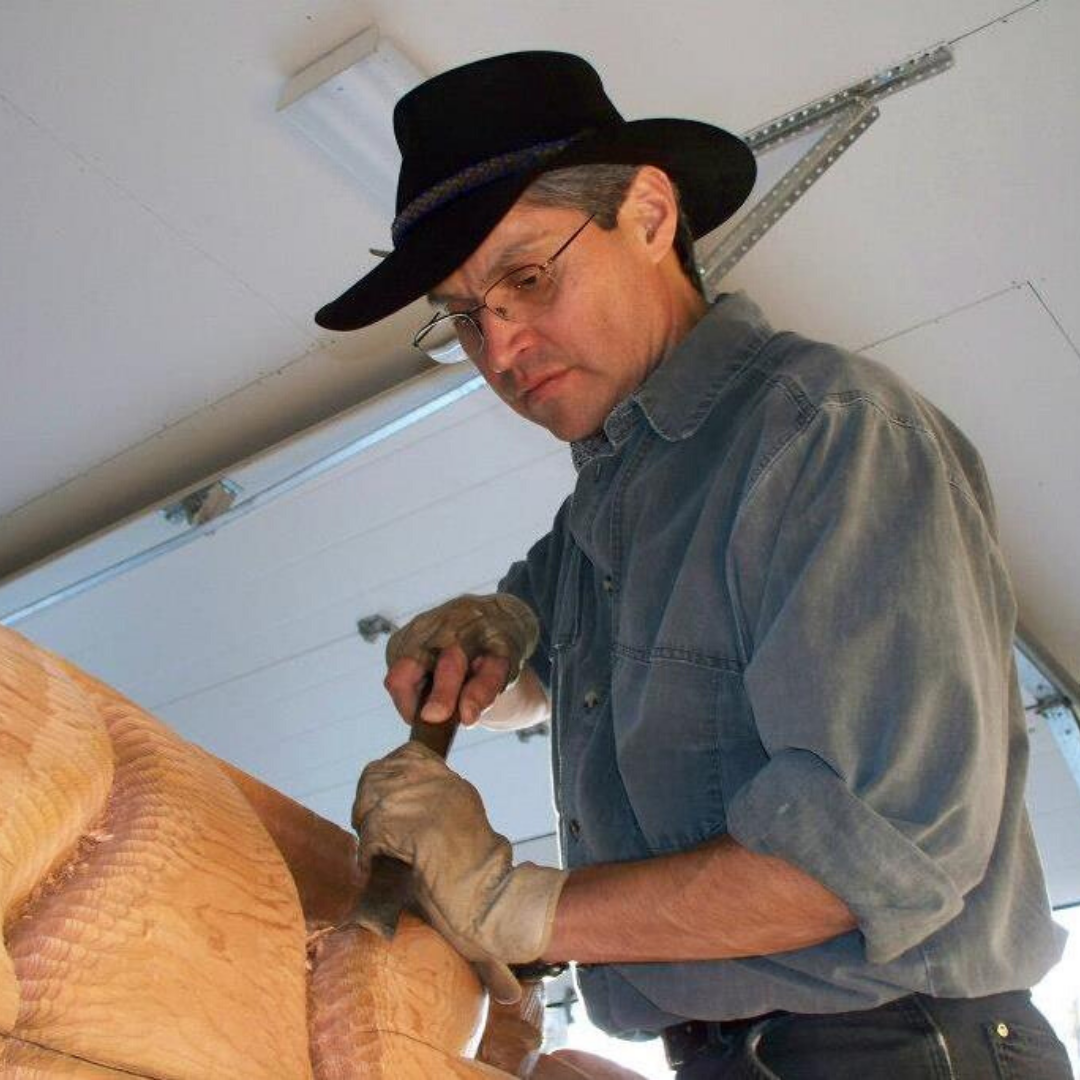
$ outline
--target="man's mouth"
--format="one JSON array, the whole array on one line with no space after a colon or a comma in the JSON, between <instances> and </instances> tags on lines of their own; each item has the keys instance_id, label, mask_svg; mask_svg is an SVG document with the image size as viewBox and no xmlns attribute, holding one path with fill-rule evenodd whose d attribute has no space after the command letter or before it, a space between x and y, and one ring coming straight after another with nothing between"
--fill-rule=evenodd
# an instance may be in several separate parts
<instances>
[{"instance_id":1,"label":"man's mouth","mask_svg":"<svg viewBox=\"0 0 1080 1080\"><path fill-rule=\"evenodd\" d=\"M569 372L564 369L541 377L528 384L518 395L518 400L530 404L534 404L556 391L562 379Z\"/></svg>"}]
</instances>

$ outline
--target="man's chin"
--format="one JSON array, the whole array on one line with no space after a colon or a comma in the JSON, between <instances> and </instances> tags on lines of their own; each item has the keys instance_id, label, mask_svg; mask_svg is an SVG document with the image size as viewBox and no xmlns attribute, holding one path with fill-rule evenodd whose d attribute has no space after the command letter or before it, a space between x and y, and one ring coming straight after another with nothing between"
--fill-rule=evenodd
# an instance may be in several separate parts
<instances>
[{"instance_id":1,"label":"man's chin","mask_svg":"<svg viewBox=\"0 0 1080 1080\"><path fill-rule=\"evenodd\" d=\"M558 440L569 443L579 442L599 433L599 429L585 427L559 430L555 430L550 427L548 429Z\"/></svg>"},{"instance_id":2,"label":"man's chin","mask_svg":"<svg viewBox=\"0 0 1080 1080\"><path fill-rule=\"evenodd\" d=\"M565 442L573 442L582 440L600 431L603 424L603 417L597 417L595 409L587 409L575 408L565 400L561 402L554 400L539 402L533 407L516 408L520 415L548 431L556 438Z\"/></svg>"},{"instance_id":3,"label":"man's chin","mask_svg":"<svg viewBox=\"0 0 1080 1080\"><path fill-rule=\"evenodd\" d=\"M536 424L544 428L557 439L568 443L582 440L598 432L601 425L587 418L556 415L531 414L526 417Z\"/></svg>"}]
</instances>

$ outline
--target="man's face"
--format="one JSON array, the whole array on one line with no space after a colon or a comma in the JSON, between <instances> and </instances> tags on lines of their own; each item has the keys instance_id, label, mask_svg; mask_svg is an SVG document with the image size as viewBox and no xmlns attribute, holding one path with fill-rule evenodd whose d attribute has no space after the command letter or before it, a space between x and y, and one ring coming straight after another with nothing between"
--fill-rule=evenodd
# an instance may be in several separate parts
<instances>
[{"instance_id":1,"label":"man's face","mask_svg":"<svg viewBox=\"0 0 1080 1080\"><path fill-rule=\"evenodd\" d=\"M641 384L663 353L662 303L655 260L621 213L618 226L608 231L591 222L552 265L556 286L551 304L527 323L505 321L486 308L475 314L485 334L485 349L475 364L494 391L520 415L544 427L564 441L580 439L598 431L611 409ZM475 253L433 292L433 297L459 311L480 303L486 289L508 272L527 263L543 264L587 218L581 211L516 203Z\"/></svg>"}]
</instances>

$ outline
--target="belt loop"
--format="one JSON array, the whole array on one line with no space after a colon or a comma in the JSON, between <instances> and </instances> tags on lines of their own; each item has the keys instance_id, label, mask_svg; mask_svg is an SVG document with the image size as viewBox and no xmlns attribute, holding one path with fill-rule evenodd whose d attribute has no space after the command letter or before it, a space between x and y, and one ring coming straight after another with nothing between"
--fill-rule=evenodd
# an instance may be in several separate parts
<instances>
[{"instance_id":1,"label":"belt loop","mask_svg":"<svg viewBox=\"0 0 1080 1080\"><path fill-rule=\"evenodd\" d=\"M750 1018L718 1021L687 1020L663 1029L660 1034L669 1067L674 1070L689 1063L710 1047L722 1047L737 1037L753 1031L767 1020L785 1014L782 1009Z\"/></svg>"}]
</instances>

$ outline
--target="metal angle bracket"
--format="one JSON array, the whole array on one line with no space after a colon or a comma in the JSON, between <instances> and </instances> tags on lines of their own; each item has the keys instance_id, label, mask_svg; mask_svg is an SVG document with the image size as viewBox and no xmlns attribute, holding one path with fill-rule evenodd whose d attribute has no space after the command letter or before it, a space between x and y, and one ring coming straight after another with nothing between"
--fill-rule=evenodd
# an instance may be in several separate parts
<instances>
[{"instance_id":1,"label":"metal angle bracket","mask_svg":"<svg viewBox=\"0 0 1080 1080\"><path fill-rule=\"evenodd\" d=\"M758 156L809 132L828 125L824 134L769 190L704 259L701 266L702 278L707 289L711 290L880 115L875 102L950 68L955 60L950 46L941 44L759 126L742 137Z\"/></svg>"},{"instance_id":2,"label":"metal angle bracket","mask_svg":"<svg viewBox=\"0 0 1080 1080\"><path fill-rule=\"evenodd\" d=\"M843 108L830 114L833 122L825 134L754 206L708 256L702 267L702 280L707 289L712 289L780 219L879 116L879 109L869 102L850 98Z\"/></svg>"},{"instance_id":3,"label":"metal angle bracket","mask_svg":"<svg viewBox=\"0 0 1080 1080\"><path fill-rule=\"evenodd\" d=\"M1075 783L1080 789L1080 720L1077 713L1077 705L1080 701L1080 686L1064 666L1031 635L1025 627L1018 630L1015 652L1021 685L1034 700L1030 710L1042 718L1053 737Z\"/></svg>"},{"instance_id":4,"label":"metal angle bracket","mask_svg":"<svg viewBox=\"0 0 1080 1080\"><path fill-rule=\"evenodd\" d=\"M530 726L515 730L515 735L520 742L527 743L532 739L538 737L545 738L550 736L551 730L550 725L546 720Z\"/></svg>"},{"instance_id":5,"label":"metal angle bracket","mask_svg":"<svg viewBox=\"0 0 1080 1080\"><path fill-rule=\"evenodd\" d=\"M163 508L161 514L171 524L189 527L205 525L224 514L230 509L242 490L239 485L227 479L219 479L188 494L178 501Z\"/></svg>"},{"instance_id":6,"label":"metal angle bracket","mask_svg":"<svg viewBox=\"0 0 1080 1080\"><path fill-rule=\"evenodd\" d=\"M892 66L883 69L870 76L765 123L744 134L743 138L755 153L761 153L824 123L854 100L873 103L953 67L955 57L952 50L947 44L939 44Z\"/></svg>"},{"instance_id":7,"label":"metal angle bracket","mask_svg":"<svg viewBox=\"0 0 1080 1080\"><path fill-rule=\"evenodd\" d=\"M1076 784L1080 788L1080 727L1075 713L1068 701L1059 700L1039 705L1036 710L1046 723Z\"/></svg>"},{"instance_id":8,"label":"metal angle bracket","mask_svg":"<svg viewBox=\"0 0 1080 1080\"><path fill-rule=\"evenodd\" d=\"M366 643L375 643L381 635L392 635L398 628L397 624L383 615L377 613L359 619L357 623L357 629L360 636Z\"/></svg>"}]
</instances>

